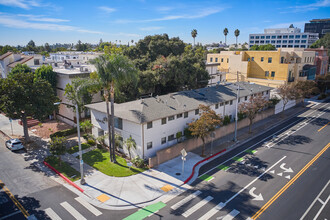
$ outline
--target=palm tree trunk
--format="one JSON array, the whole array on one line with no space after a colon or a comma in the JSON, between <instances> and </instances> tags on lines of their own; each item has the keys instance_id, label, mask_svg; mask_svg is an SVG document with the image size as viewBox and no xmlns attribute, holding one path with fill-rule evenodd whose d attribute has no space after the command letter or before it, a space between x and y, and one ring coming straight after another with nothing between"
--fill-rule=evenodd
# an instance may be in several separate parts
<instances>
[{"instance_id":1,"label":"palm tree trunk","mask_svg":"<svg viewBox=\"0 0 330 220\"><path fill-rule=\"evenodd\" d=\"M225 45L227 45L226 42L226 34L225 37Z\"/></svg>"},{"instance_id":2,"label":"palm tree trunk","mask_svg":"<svg viewBox=\"0 0 330 220\"><path fill-rule=\"evenodd\" d=\"M113 160L111 148L111 135L110 120L109 105L108 95L107 91L104 91L104 95L106 104L107 116L108 132L109 148L110 157L110 161L113 162Z\"/></svg>"},{"instance_id":3,"label":"palm tree trunk","mask_svg":"<svg viewBox=\"0 0 330 220\"><path fill-rule=\"evenodd\" d=\"M22 121L24 136L26 142L30 142L30 139L28 131L27 123L27 119L25 113L22 113L21 117Z\"/></svg>"},{"instance_id":4,"label":"palm tree trunk","mask_svg":"<svg viewBox=\"0 0 330 220\"><path fill-rule=\"evenodd\" d=\"M194 40L194 48L195 46L195 37L193 38Z\"/></svg>"},{"instance_id":5,"label":"palm tree trunk","mask_svg":"<svg viewBox=\"0 0 330 220\"><path fill-rule=\"evenodd\" d=\"M236 39L236 49L238 45L237 44L237 36Z\"/></svg>"},{"instance_id":6,"label":"palm tree trunk","mask_svg":"<svg viewBox=\"0 0 330 220\"><path fill-rule=\"evenodd\" d=\"M111 86L110 93L111 109L111 120L112 130L111 134L112 138L112 150L113 162L116 163L115 152L115 136L114 119L114 85L112 81Z\"/></svg>"}]
</instances>

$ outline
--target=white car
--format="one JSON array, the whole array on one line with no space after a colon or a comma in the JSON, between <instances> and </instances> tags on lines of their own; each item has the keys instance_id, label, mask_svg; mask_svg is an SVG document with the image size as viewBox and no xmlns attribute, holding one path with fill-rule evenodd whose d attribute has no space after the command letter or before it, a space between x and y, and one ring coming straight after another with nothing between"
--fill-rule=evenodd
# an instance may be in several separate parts
<instances>
[{"instance_id":1,"label":"white car","mask_svg":"<svg viewBox=\"0 0 330 220\"><path fill-rule=\"evenodd\" d=\"M21 150L19 149L24 149L24 147L22 143L19 139L11 139L7 141L6 142L6 147L8 148L12 151Z\"/></svg>"}]
</instances>

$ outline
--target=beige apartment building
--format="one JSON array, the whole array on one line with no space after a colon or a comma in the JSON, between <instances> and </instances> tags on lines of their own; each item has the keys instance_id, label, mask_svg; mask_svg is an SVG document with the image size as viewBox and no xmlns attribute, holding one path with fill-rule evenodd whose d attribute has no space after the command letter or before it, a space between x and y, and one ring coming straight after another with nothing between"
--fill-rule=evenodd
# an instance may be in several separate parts
<instances>
[{"instance_id":1,"label":"beige apartment building","mask_svg":"<svg viewBox=\"0 0 330 220\"><path fill-rule=\"evenodd\" d=\"M236 82L238 76L238 81L243 81L255 83L276 88L284 84L294 82L298 80L311 80L315 79L316 67L314 64L315 55L315 51L305 51L304 49L296 48L282 48L275 51L221 51L220 53L207 55L207 63L218 63L218 70L222 72L227 72L226 79L229 82Z\"/></svg>"}]
</instances>

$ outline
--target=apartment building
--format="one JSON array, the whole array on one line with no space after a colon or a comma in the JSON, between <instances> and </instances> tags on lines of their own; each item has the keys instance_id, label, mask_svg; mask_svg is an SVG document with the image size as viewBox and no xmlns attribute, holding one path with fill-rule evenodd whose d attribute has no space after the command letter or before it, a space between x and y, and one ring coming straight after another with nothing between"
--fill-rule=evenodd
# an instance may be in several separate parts
<instances>
[{"instance_id":1,"label":"apartment building","mask_svg":"<svg viewBox=\"0 0 330 220\"><path fill-rule=\"evenodd\" d=\"M48 59L47 57L47 61L51 63L65 62L63 61L66 60L71 62L77 65L86 64L88 64L89 61L97 57L103 53L87 52L82 52L62 51L64 52L50 53L50 55Z\"/></svg>"},{"instance_id":2,"label":"apartment building","mask_svg":"<svg viewBox=\"0 0 330 220\"><path fill-rule=\"evenodd\" d=\"M330 33L330 20L329 18L327 19L316 19L310 20L310 23L305 23L304 32L314 33L318 33L319 34L319 38L322 38L326 33Z\"/></svg>"},{"instance_id":3,"label":"apartment building","mask_svg":"<svg viewBox=\"0 0 330 220\"><path fill-rule=\"evenodd\" d=\"M301 29L299 28L293 27L291 28L282 28L264 29L264 33L258 34L250 34L249 37L249 48L250 48L254 45L259 45L257 46L271 44L275 46L277 48L307 48L317 40L318 40L318 33L301 33Z\"/></svg>"},{"instance_id":4,"label":"apartment building","mask_svg":"<svg viewBox=\"0 0 330 220\"><path fill-rule=\"evenodd\" d=\"M125 140L131 136L136 141L137 147L132 150L132 157L138 156L145 159L156 155L157 151L168 147L177 143L176 134L180 132L184 133L184 130L191 121L199 117L199 105L201 104L209 106L218 114L222 116L229 115L233 120L235 113L236 104L237 85L229 83L225 85L220 85L194 90L177 92L165 95L138 100L119 104L115 104L115 132ZM97 137L108 132L105 101L98 103L86 105L91 111L91 121L93 125L92 133ZM248 101L250 96L256 94L261 94L268 100L272 88L255 84L246 83L240 82L240 92L239 103ZM128 153L124 147L121 151Z\"/></svg>"},{"instance_id":5,"label":"apartment building","mask_svg":"<svg viewBox=\"0 0 330 220\"><path fill-rule=\"evenodd\" d=\"M226 80L229 82L243 81L256 83L262 85L273 87L278 87L286 83L290 83L299 80L311 80L315 78L316 68L314 64L315 58L315 51L305 51L304 49L288 48L284 48L273 51L221 51L220 53L207 55L207 62L215 62L219 64L218 68L220 72L225 70L229 73L226 74Z\"/></svg>"},{"instance_id":6,"label":"apartment building","mask_svg":"<svg viewBox=\"0 0 330 220\"><path fill-rule=\"evenodd\" d=\"M327 74L328 70L329 62L328 50L326 48L325 50L323 46L320 48L309 48L305 50L310 51L315 51L315 54L314 65L316 65L316 75L323 75Z\"/></svg>"}]
</instances>

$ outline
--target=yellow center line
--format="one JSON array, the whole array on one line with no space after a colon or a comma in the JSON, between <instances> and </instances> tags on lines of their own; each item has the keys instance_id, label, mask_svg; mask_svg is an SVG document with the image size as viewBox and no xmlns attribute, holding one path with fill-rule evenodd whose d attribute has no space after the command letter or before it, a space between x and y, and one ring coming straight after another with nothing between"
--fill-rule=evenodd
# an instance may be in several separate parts
<instances>
[{"instance_id":1,"label":"yellow center line","mask_svg":"<svg viewBox=\"0 0 330 220\"><path fill-rule=\"evenodd\" d=\"M10 191L0 179L0 185L3 185L3 189L13 202L20 210L25 217L27 218L29 215L29 213L27 211L19 202Z\"/></svg>"},{"instance_id":2,"label":"yellow center line","mask_svg":"<svg viewBox=\"0 0 330 220\"><path fill-rule=\"evenodd\" d=\"M329 126L330 122L328 122L328 123L318 130L319 133L322 129L324 129L328 124Z\"/></svg>"},{"instance_id":3,"label":"yellow center line","mask_svg":"<svg viewBox=\"0 0 330 220\"><path fill-rule=\"evenodd\" d=\"M277 198L291 186L306 170L330 147L330 142L311 160L308 164L306 164L304 168L297 173L294 178L293 178L280 190L259 210L255 213L252 217L253 220L257 219Z\"/></svg>"}]
</instances>

